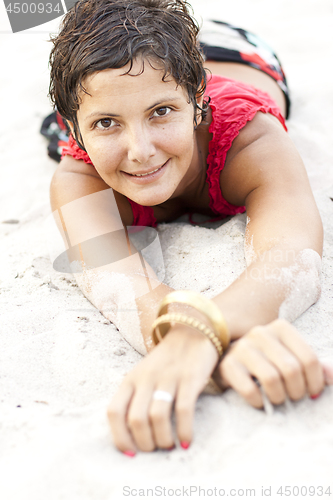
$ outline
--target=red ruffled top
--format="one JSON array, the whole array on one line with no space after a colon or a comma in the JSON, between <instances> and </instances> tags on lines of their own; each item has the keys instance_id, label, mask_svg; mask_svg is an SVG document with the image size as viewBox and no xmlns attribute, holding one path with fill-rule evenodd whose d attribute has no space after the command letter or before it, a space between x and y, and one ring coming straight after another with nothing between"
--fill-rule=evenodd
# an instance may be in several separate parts
<instances>
[{"instance_id":1,"label":"red ruffled top","mask_svg":"<svg viewBox=\"0 0 333 500\"><path fill-rule=\"evenodd\" d=\"M209 186L210 209L220 217L211 220L219 220L228 216L244 212L246 207L233 205L223 198L220 186L220 175L224 167L227 154L234 140L245 125L254 118L257 112L269 113L277 117L287 131L285 122L275 101L266 93L248 85L213 74L207 85L206 95L211 98L210 105L212 112L212 120L209 130L213 137L209 144L209 153L207 159L207 176L206 181ZM129 199L134 217L133 226L157 226L152 207L142 206ZM86 163L92 164L88 154L79 147L71 135L68 144L63 148L62 157L69 155L76 159L82 160ZM191 218L191 213L189 222L194 223Z\"/></svg>"}]
</instances>

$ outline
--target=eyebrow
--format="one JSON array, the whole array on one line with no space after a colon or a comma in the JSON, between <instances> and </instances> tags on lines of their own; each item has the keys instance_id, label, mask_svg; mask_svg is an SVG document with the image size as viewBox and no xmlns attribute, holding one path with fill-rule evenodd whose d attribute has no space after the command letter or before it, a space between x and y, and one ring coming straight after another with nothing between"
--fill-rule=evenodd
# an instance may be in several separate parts
<instances>
[{"instance_id":1,"label":"eyebrow","mask_svg":"<svg viewBox=\"0 0 333 500\"><path fill-rule=\"evenodd\" d=\"M88 115L84 120L85 121L86 121L91 118L99 116L105 116L113 118L114 117L119 117L120 115L112 113L106 112L101 112L97 111ZM158 101L151 106L146 109L145 111L149 111L155 107L156 107L166 102L171 102L176 101L180 99L180 97L167 97Z\"/></svg>"}]
</instances>

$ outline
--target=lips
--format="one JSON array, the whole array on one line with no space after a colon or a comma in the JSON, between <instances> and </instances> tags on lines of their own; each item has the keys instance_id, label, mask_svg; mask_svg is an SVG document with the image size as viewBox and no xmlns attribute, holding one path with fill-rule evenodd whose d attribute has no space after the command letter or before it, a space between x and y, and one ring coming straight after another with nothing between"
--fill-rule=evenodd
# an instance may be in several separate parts
<instances>
[{"instance_id":1,"label":"lips","mask_svg":"<svg viewBox=\"0 0 333 500\"><path fill-rule=\"evenodd\" d=\"M144 176L152 174L155 172L156 172L162 167L159 167L155 169L148 172L140 173L142 172L138 173L133 173L129 175L138 176Z\"/></svg>"},{"instance_id":2,"label":"lips","mask_svg":"<svg viewBox=\"0 0 333 500\"><path fill-rule=\"evenodd\" d=\"M167 160L164 164L159 167L151 168L148 170L143 170L131 173L125 172L123 170L123 175L124 175L133 182L140 185L149 183L154 182L162 176L170 162Z\"/></svg>"},{"instance_id":3,"label":"lips","mask_svg":"<svg viewBox=\"0 0 333 500\"><path fill-rule=\"evenodd\" d=\"M152 174L156 172L160 169L166 164L164 162L164 164L157 168L144 171L140 171L131 173L127 172L126 173L133 176L144 176Z\"/></svg>"}]
</instances>

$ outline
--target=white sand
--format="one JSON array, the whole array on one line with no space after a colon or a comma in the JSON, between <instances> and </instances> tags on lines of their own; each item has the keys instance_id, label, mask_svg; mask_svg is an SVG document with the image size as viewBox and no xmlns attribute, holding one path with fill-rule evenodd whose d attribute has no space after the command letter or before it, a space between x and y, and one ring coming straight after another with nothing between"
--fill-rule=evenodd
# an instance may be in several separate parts
<instances>
[{"instance_id":1,"label":"white sand","mask_svg":"<svg viewBox=\"0 0 333 500\"><path fill-rule=\"evenodd\" d=\"M26 32L12 35L2 2L0 6L1 108L0 231L0 385L0 498L4 500L103 500L123 497L122 488L187 485L215 488L256 488L256 496L261 497L261 486L309 485L330 487L333 495L333 388L327 388L319 400L285 404L270 414L252 409L231 390L221 397L202 396L197 405L194 440L190 449L137 455L133 460L121 455L112 445L105 415L106 406L125 373L139 361L140 357L113 326L84 298L71 277L55 272L51 265L42 223L49 213L48 188L56 163L46 157L46 140L38 134L41 120L51 109L47 100L48 78L47 60L50 47L46 30L56 30L57 22ZM333 122L332 68L333 52L333 13L331 0L236 0L227 3L220 0L196 0L197 11L244 26L260 35L274 46L284 64L293 96L293 106L289 129L307 167L326 230L322 298L294 323L320 356L333 362L333 202L333 153L332 144ZM223 290L245 267L243 248L245 216L239 216L214 231L182 224L160 225L159 230L167 267L166 282L176 288L192 288L211 296ZM202 498L197 491L192 490L192 498ZM273 487L270 497L280 498ZM17 224L1 223L16 218Z\"/></svg>"}]
</instances>

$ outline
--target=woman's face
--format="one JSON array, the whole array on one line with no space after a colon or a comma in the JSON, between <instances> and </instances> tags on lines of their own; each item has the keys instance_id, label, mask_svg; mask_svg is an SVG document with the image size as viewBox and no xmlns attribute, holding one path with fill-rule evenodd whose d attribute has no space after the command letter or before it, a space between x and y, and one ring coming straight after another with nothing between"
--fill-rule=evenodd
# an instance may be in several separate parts
<instances>
[{"instance_id":1,"label":"woman's face","mask_svg":"<svg viewBox=\"0 0 333 500\"><path fill-rule=\"evenodd\" d=\"M93 74L85 80L84 85L89 95L82 93L81 97L82 101L77 116L80 129L86 150L96 169L105 182L111 187L139 204L151 206L162 203L171 197L178 196L190 180L189 168L191 164L195 144L194 123L194 109L185 90L170 77L163 81L164 70L154 69L146 60L142 74L138 75L142 68L142 61L135 61L130 75L124 73L129 69L129 65L123 68L104 70ZM137 175L147 173L151 175Z\"/></svg>"}]
</instances>

